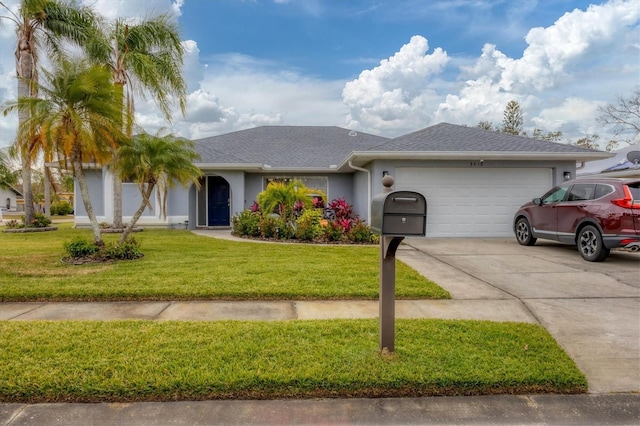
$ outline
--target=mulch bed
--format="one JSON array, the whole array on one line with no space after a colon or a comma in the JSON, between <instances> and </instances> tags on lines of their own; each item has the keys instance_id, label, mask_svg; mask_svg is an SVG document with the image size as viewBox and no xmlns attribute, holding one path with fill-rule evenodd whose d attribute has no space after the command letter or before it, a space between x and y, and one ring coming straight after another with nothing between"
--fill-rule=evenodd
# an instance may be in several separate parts
<instances>
[{"instance_id":1,"label":"mulch bed","mask_svg":"<svg viewBox=\"0 0 640 426\"><path fill-rule=\"evenodd\" d=\"M301 244L328 245L377 245L380 243L366 242L359 242L336 240L338 241L316 240L285 239L275 238L257 237L246 235L242 235L232 232L231 235L243 239L257 241L271 242L278 243Z\"/></svg>"},{"instance_id":2,"label":"mulch bed","mask_svg":"<svg viewBox=\"0 0 640 426\"><path fill-rule=\"evenodd\" d=\"M53 231L58 230L58 227L54 226L50 226L48 227L32 227L16 228L12 228L4 229L3 232L6 233L25 233L40 232Z\"/></svg>"},{"instance_id":3,"label":"mulch bed","mask_svg":"<svg viewBox=\"0 0 640 426\"><path fill-rule=\"evenodd\" d=\"M131 260L135 260L143 258L145 255L141 254L134 259L114 259L99 255L95 256L71 257L65 257L61 259L62 262L68 264L72 265L95 264L102 264L115 263L116 261Z\"/></svg>"}]
</instances>

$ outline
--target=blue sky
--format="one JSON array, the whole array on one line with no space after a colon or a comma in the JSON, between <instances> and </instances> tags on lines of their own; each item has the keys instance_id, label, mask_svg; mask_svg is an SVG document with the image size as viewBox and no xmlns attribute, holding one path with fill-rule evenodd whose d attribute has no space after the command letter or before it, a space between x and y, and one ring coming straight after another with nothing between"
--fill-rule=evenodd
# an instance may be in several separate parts
<instances>
[{"instance_id":1,"label":"blue sky","mask_svg":"<svg viewBox=\"0 0 640 426\"><path fill-rule=\"evenodd\" d=\"M586 8L591 2L562 0L539 3L532 1L438 1L398 0L376 1L349 0L272 2L268 1L201 0L185 2L180 20L183 24L183 33L187 39L197 40L203 57L233 52L238 52L308 74L331 78L356 78L363 69L376 66L381 60L392 55L415 34L427 37L431 45L443 47L451 56L465 58L477 56L486 42L501 45L502 52L514 56L520 54L526 46L524 38L531 27L551 25L561 15L576 8Z\"/></svg>"},{"instance_id":2,"label":"blue sky","mask_svg":"<svg viewBox=\"0 0 640 426\"><path fill-rule=\"evenodd\" d=\"M172 123L165 122L151 98L137 100L137 122L149 133L165 127L177 134L194 139L262 125L332 125L393 137L445 121L473 126L484 120L500 124L505 104L514 98L524 109L526 130L563 131L567 143L592 134L599 134L604 146L615 129L602 127L596 120L600 107L616 101L616 96L630 94L640 83L640 8L635 0L584 1L578 0L377 0L81 0L109 18L122 17L134 20L157 13L171 13L179 23L187 52L183 72L189 87L187 117L176 115ZM9 21L0 20L0 103L15 97L14 33ZM11 143L18 117L0 117L0 148ZM8 7L16 7L20 0L7 0Z\"/></svg>"}]
</instances>

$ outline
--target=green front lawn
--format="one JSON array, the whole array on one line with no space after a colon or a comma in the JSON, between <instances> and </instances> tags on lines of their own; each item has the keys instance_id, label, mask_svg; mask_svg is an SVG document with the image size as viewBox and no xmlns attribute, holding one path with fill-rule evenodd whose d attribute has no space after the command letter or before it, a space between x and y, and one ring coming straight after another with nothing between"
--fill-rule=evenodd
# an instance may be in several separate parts
<instances>
[{"instance_id":1,"label":"green front lawn","mask_svg":"<svg viewBox=\"0 0 640 426\"><path fill-rule=\"evenodd\" d=\"M222 322L156 322L146 321L86 322L0 321L0 402L149 401L242 398L365 397L539 393L579 393L587 390L586 378L547 332L538 325L479 321L398 320L396 326L396 352L392 355L379 353L377 320L335 320L331 321Z\"/></svg>"},{"instance_id":2,"label":"green front lawn","mask_svg":"<svg viewBox=\"0 0 640 426\"><path fill-rule=\"evenodd\" d=\"M171 230L147 230L133 235L141 244L143 259L105 264L67 265L60 260L64 257L63 243L79 235L91 240L90 230L71 229L71 223L56 224L61 229L51 232L18 234L0 233L0 301L81 301L131 300L264 299L376 299L378 295L379 277L379 248L375 246L339 246L273 244L227 241L195 235L189 231ZM448 292L421 276L411 268L398 261L396 269L396 297L402 299L449 298ZM119 236L104 234L105 241L115 241Z\"/></svg>"}]
</instances>

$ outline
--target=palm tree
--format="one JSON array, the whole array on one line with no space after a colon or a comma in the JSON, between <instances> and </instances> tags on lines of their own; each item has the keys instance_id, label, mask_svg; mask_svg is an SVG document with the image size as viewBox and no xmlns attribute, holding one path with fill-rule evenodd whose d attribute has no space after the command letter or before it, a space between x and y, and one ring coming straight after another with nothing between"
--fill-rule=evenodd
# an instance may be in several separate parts
<instances>
[{"instance_id":1,"label":"palm tree","mask_svg":"<svg viewBox=\"0 0 640 426\"><path fill-rule=\"evenodd\" d=\"M68 41L81 46L94 36L96 18L91 8L81 7L71 3L64 3L54 0L21 0L18 14L14 13L4 2L0 1L0 5L7 11L9 16L0 16L13 22L16 27L17 40L15 53L16 61L16 71L18 78L18 98L37 96L39 45L44 46L52 56L56 57L62 52L61 41ZM26 223L30 223L34 217L33 193L31 186L31 165L32 157L30 144L24 144L23 149L20 153L22 164L22 174L25 216ZM18 120L20 125L29 118L29 109L23 109L18 112Z\"/></svg>"},{"instance_id":2,"label":"palm tree","mask_svg":"<svg viewBox=\"0 0 640 426\"><path fill-rule=\"evenodd\" d=\"M312 204L312 197L309 195L310 191L300 180L294 179L287 183L275 181L269 183L266 189L258 195L257 200L261 210L266 213L277 213L287 221L293 220L296 203L301 203L302 207L309 208Z\"/></svg>"},{"instance_id":3,"label":"palm tree","mask_svg":"<svg viewBox=\"0 0 640 426\"><path fill-rule=\"evenodd\" d=\"M16 184L17 180L17 176L15 171L11 170L9 163L8 155L4 149L0 149L0 188L8 188L11 186Z\"/></svg>"},{"instance_id":4,"label":"palm tree","mask_svg":"<svg viewBox=\"0 0 640 426\"><path fill-rule=\"evenodd\" d=\"M152 208L151 201L152 192L156 189L161 210L160 217L166 217L166 206L167 188L175 186L176 181L186 188L191 183L199 187L199 178L202 174L201 170L192 163L200 157L194 150L194 146L191 141L171 135L161 136L152 136L144 133L134 137L130 144L124 145L120 148L117 160L113 166L113 170L120 178L134 181L138 184L142 198L141 205L135 213L120 238L120 243L124 242L147 207Z\"/></svg>"},{"instance_id":5,"label":"palm tree","mask_svg":"<svg viewBox=\"0 0 640 426\"><path fill-rule=\"evenodd\" d=\"M53 72L43 70L44 84L37 83L38 97L23 97L7 105L3 111L5 115L13 111L30 110L30 116L19 125L15 146L24 151L44 153L46 157L53 152L65 164L70 164L79 186L84 205L91 222L96 246L103 246L100 229L93 210L83 164L91 161L97 164L105 164L110 161L114 150L125 141L120 125L121 109L113 101L115 94L115 88L111 82L109 70L103 66L90 64L85 61L72 61L62 59L56 63Z\"/></svg>"},{"instance_id":6,"label":"palm tree","mask_svg":"<svg viewBox=\"0 0 640 426\"><path fill-rule=\"evenodd\" d=\"M132 137L133 121L135 110L134 95L139 94L144 97L147 93L151 95L168 121L172 118L172 100L176 99L184 116L186 106L186 88L181 69L183 63L184 49L180 39L177 24L167 15L160 15L154 18L144 20L136 24L131 24L119 18L104 32L101 39L97 39L86 48L87 52L90 57L100 63L105 64L111 69L113 81L117 89L117 100L123 108L123 127L128 137ZM114 183L114 227L122 227L122 191L121 180L116 176Z\"/></svg>"}]
</instances>

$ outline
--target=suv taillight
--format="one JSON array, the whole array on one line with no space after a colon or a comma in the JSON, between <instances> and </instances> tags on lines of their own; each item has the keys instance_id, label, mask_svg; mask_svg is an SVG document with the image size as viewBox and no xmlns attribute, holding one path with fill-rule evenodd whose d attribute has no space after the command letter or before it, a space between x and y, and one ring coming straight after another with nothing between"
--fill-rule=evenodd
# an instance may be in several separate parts
<instances>
[{"instance_id":1,"label":"suv taillight","mask_svg":"<svg viewBox=\"0 0 640 426\"><path fill-rule=\"evenodd\" d=\"M625 194L625 198L611 200L612 203L619 206L624 208L635 209L640 209L640 202L635 202L629 189L627 185L623 185L623 190Z\"/></svg>"}]
</instances>

